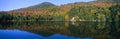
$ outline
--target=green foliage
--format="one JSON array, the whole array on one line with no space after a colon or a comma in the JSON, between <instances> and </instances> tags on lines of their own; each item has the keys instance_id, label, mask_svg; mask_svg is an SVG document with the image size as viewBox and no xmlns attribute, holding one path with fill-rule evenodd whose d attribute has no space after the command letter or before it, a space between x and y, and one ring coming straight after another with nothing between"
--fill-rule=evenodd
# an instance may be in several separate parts
<instances>
[{"instance_id":1,"label":"green foliage","mask_svg":"<svg viewBox=\"0 0 120 39\"><path fill-rule=\"evenodd\" d=\"M77 7L73 7L70 11L69 13L68 11L69 16L72 17L73 17L79 14L79 8Z\"/></svg>"},{"instance_id":2,"label":"green foliage","mask_svg":"<svg viewBox=\"0 0 120 39\"><path fill-rule=\"evenodd\" d=\"M96 0L102 2L103 2L107 3L105 2L110 3L120 3L120 0Z\"/></svg>"},{"instance_id":3,"label":"green foliage","mask_svg":"<svg viewBox=\"0 0 120 39\"><path fill-rule=\"evenodd\" d=\"M119 18L120 15L119 15L118 15L120 11L120 5L114 5L116 6L112 6L108 9L111 11L111 17L112 21L115 21L117 19L120 19L120 16ZM120 20L119 20L119 21L120 21Z\"/></svg>"},{"instance_id":4,"label":"green foliage","mask_svg":"<svg viewBox=\"0 0 120 39\"><path fill-rule=\"evenodd\" d=\"M73 7L68 13L70 17L70 20L73 16L74 17L78 16L79 18L79 19L91 21L94 20L100 21L104 21L110 17L109 14L110 16L110 12L108 8L103 7L99 7L87 6L75 6L77 7Z\"/></svg>"}]
</instances>

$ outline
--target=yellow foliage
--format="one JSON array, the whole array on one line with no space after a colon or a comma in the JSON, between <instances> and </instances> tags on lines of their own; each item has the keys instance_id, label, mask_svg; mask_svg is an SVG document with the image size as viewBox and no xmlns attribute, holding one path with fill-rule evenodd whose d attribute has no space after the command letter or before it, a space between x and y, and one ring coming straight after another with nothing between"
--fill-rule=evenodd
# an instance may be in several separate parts
<instances>
[{"instance_id":1,"label":"yellow foliage","mask_svg":"<svg viewBox=\"0 0 120 39\"><path fill-rule=\"evenodd\" d=\"M120 12L116 13L119 15L120 15Z\"/></svg>"},{"instance_id":2,"label":"yellow foliage","mask_svg":"<svg viewBox=\"0 0 120 39\"><path fill-rule=\"evenodd\" d=\"M69 20L69 16L67 14L65 17L66 20Z\"/></svg>"},{"instance_id":3,"label":"yellow foliage","mask_svg":"<svg viewBox=\"0 0 120 39\"><path fill-rule=\"evenodd\" d=\"M98 16L98 20L99 19L105 16L104 14L98 14L97 18Z\"/></svg>"}]
</instances>

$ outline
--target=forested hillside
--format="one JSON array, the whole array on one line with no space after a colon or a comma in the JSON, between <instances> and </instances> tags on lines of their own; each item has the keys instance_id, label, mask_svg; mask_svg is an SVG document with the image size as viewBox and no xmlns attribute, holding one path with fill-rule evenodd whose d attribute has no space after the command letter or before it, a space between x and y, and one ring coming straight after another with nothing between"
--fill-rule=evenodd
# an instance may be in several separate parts
<instances>
[{"instance_id":1,"label":"forested hillside","mask_svg":"<svg viewBox=\"0 0 120 39\"><path fill-rule=\"evenodd\" d=\"M87 2L78 2L74 3L66 4L59 6L57 6L51 3L47 2L42 3L34 6L31 6L29 7L16 10L9 11L5 12L0 12L0 18L1 22L3 20L11 21L10 20L14 21L18 20L16 21L69 21L73 19L73 17L75 21L120 21L120 1L118 0L109 0L111 1L105 0L95 0L97 1ZM7 15L2 15L5 14Z\"/></svg>"}]
</instances>

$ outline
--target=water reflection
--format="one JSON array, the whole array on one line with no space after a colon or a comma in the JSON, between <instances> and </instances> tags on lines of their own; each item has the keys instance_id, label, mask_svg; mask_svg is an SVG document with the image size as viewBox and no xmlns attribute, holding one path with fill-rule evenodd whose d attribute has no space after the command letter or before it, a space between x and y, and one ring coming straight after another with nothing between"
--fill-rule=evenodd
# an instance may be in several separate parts
<instances>
[{"instance_id":1,"label":"water reflection","mask_svg":"<svg viewBox=\"0 0 120 39\"><path fill-rule=\"evenodd\" d=\"M80 39L82 38L78 38L67 36L62 35L58 34L55 34L51 36L47 37L44 37L40 35L34 34L29 32L18 30L0 30L0 39ZM84 37L84 39L85 39L85 38Z\"/></svg>"},{"instance_id":2,"label":"water reflection","mask_svg":"<svg viewBox=\"0 0 120 39\"><path fill-rule=\"evenodd\" d=\"M0 23L0 27L1 31L2 29L6 30L5 29L9 30L7 29L14 30L12 29L22 30L30 33L34 33L35 34L46 38L51 39L54 37L51 36L56 36L54 38L57 39L55 38L59 39L57 38L62 39L62 38L67 39L120 39L120 33L119 35L120 31L120 22L111 23L101 22L74 22L74 24L71 22L51 22L53 21L49 22L48 21L44 22L10 22L6 24L7 23ZM49 37L51 38L49 38L48 37Z\"/></svg>"}]
</instances>

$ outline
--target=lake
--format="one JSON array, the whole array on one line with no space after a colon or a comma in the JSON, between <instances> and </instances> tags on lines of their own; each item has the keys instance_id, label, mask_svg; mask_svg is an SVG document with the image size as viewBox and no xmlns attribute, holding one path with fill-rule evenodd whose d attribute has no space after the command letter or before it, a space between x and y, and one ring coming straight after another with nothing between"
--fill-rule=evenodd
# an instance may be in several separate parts
<instances>
[{"instance_id":1,"label":"lake","mask_svg":"<svg viewBox=\"0 0 120 39\"><path fill-rule=\"evenodd\" d=\"M53 21L41 21L39 22L0 22L0 39L120 39L120 22L75 22L61 21L57 22Z\"/></svg>"}]
</instances>

